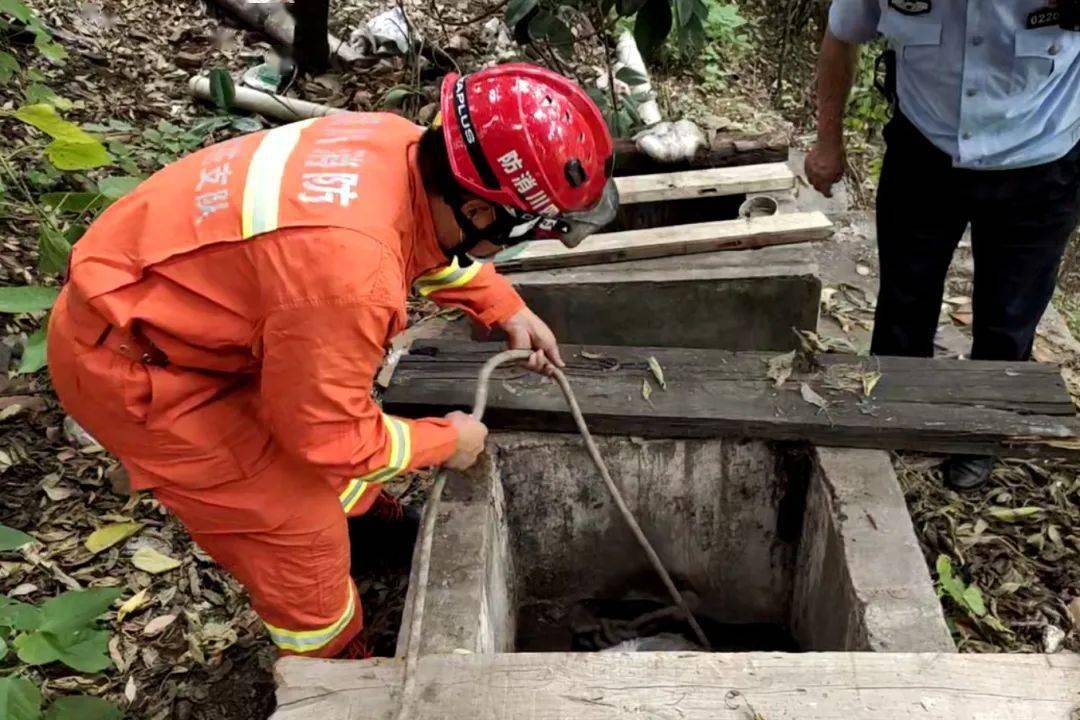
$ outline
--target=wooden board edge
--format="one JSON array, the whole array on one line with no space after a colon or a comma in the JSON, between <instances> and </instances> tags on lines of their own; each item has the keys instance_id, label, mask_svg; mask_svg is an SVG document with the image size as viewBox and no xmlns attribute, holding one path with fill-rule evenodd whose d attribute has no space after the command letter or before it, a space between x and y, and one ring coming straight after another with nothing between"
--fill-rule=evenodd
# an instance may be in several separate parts
<instances>
[{"instance_id":1,"label":"wooden board edge","mask_svg":"<svg viewBox=\"0 0 1080 720\"><path fill-rule=\"evenodd\" d=\"M823 241L831 238L835 231L835 224L821 211L784 214L790 216L805 216L805 225L773 231L763 230L750 232L743 235L734 235L713 242L705 241L689 248L682 239L657 240L653 245L633 245L633 253L620 255L614 250L590 252L584 251L571 253L558 251L526 257L518 256L495 264L496 270L502 274L547 270L678 256L749 249ZM739 219L694 225L744 222ZM608 234L601 234L593 237L598 238ZM667 226L665 230L679 226Z\"/></svg>"}]
</instances>

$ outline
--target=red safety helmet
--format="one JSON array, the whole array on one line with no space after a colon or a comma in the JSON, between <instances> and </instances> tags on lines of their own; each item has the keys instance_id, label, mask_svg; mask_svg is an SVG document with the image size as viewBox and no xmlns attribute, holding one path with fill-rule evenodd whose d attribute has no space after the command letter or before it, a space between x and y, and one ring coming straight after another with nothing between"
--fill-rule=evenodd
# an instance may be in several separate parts
<instances>
[{"instance_id":1,"label":"red safety helmet","mask_svg":"<svg viewBox=\"0 0 1080 720\"><path fill-rule=\"evenodd\" d=\"M613 142L601 112L579 85L556 73L527 63L511 63L488 68L469 75L448 74L442 82L441 121L452 170L459 185L472 194L500 205L521 222L510 239L558 238L571 247L613 219L618 206L618 195L611 177L613 166Z\"/></svg>"}]
</instances>

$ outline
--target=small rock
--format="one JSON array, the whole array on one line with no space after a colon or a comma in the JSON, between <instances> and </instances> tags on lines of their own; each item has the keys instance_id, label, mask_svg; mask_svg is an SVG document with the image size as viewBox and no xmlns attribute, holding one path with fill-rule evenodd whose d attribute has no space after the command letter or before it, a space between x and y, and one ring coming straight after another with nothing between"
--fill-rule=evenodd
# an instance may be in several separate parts
<instances>
[{"instance_id":1,"label":"small rock","mask_svg":"<svg viewBox=\"0 0 1080 720\"><path fill-rule=\"evenodd\" d=\"M860 264L856 266L856 271L858 275L863 276L869 276L871 273L871 269L867 266Z\"/></svg>"},{"instance_id":2,"label":"small rock","mask_svg":"<svg viewBox=\"0 0 1080 720\"><path fill-rule=\"evenodd\" d=\"M466 51L470 48L471 42L463 35L457 34L451 37L447 45L447 50L457 52L462 52Z\"/></svg>"},{"instance_id":3,"label":"small rock","mask_svg":"<svg viewBox=\"0 0 1080 720\"><path fill-rule=\"evenodd\" d=\"M1065 639L1066 635L1065 631L1053 625L1049 625L1044 628L1043 637L1043 649L1046 654L1052 654L1060 651Z\"/></svg>"}]
</instances>

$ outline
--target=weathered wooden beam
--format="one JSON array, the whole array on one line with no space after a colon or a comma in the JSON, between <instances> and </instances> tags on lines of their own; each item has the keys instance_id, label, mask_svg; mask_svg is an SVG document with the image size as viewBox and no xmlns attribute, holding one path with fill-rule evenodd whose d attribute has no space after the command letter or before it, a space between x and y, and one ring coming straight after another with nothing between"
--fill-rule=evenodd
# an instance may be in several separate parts
<instances>
[{"instance_id":1,"label":"weathered wooden beam","mask_svg":"<svg viewBox=\"0 0 1080 720\"><path fill-rule=\"evenodd\" d=\"M822 240L832 237L833 223L821 212L809 212L774 215L767 217L731 220L599 234L591 237L575 248L568 248L555 240L533 242L513 258L495 264L504 272L519 272L701 253L723 250L744 249Z\"/></svg>"},{"instance_id":2,"label":"weathered wooden beam","mask_svg":"<svg viewBox=\"0 0 1080 720\"><path fill-rule=\"evenodd\" d=\"M681 349L567 345L563 349L568 375L594 433L670 437L734 436L804 441L826 446L924 450L957 453L1003 453L1029 455L1074 456L1080 453L1080 428L1058 368L1034 363L998 363L941 359L873 358L833 355L818 356L816 370L796 373L778 389L767 371L774 354ZM389 411L410 416L432 415L470 406L479 367L499 346L443 341L426 341L413 345L412 354L402 359L383 403ZM519 368L508 368L495 375L485 422L494 429L572 431L574 426L558 386ZM668 389L662 390L648 365L653 356L663 369Z\"/></svg>"},{"instance_id":3,"label":"weathered wooden beam","mask_svg":"<svg viewBox=\"0 0 1080 720\"><path fill-rule=\"evenodd\" d=\"M795 183L795 176L786 163L770 163L726 168L716 168L633 176L616 178L621 204L626 205L648 202L695 198L702 198L792 189Z\"/></svg>"},{"instance_id":4,"label":"weathered wooden beam","mask_svg":"<svg viewBox=\"0 0 1080 720\"><path fill-rule=\"evenodd\" d=\"M748 720L752 718L814 720L925 720L932 717L953 720L1071 720L1080 701L1080 656L1074 654L1044 655L1008 655L881 653L732 654L676 653L531 653L523 654L433 655L420 659L415 689L418 702L414 719L613 720L651 718L690 720ZM401 679L400 661L386 660L355 662L286 658L277 663L278 707L272 720L390 720L397 717Z\"/></svg>"},{"instance_id":5,"label":"weathered wooden beam","mask_svg":"<svg viewBox=\"0 0 1080 720\"><path fill-rule=\"evenodd\" d=\"M817 267L805 246L791 245L736 252L715 252L686 257L669 257L511 274L509 278L530 308L544 319L562 342L739 350L784 351L796 348L799 340L792 329L813 331L817 327L821 288Z\"/></svg>"}]
</instances>

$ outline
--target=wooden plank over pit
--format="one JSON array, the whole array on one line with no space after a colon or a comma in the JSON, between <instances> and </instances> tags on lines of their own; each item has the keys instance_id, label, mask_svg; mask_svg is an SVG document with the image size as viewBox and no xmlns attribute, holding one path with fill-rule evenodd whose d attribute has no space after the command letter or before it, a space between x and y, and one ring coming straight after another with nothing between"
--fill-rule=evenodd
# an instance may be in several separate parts
<instances>
[{"instance_id":1,"label":"wooden plank over pit","mask_svg":"<svg viewBox=\"0 0 1080 720\"><path fill-rule=\"evenodd\" d=\"M726 168L716 168L615 178L621 205L695 198L704 198L793 189L796 177L785 162Z\"/></svg>"},{"instance_id":2,"label":"wooden plank over pit","mask_svg":"<svg viewBox=\"0 0 1080 720\"><path fill-rule=\"evenodd\" d=\"M495 263L501 271L512 272L538 270L711 252L719 250L747 249L828 239L833 233L833 223L821 212L782 214L756 218L730 220L596 234L575 248L567 248L558 240L534 241L511 259Z\"/></svg>"},{"instance_id":3,"label":"wooden plank over pit","mask_svg":"<svg viewBox=\"0 0 1080 720\"><path fill-rule=\"evenodd\" d=\"M1068 653L1054 655L839 653L774 654L630 653L581 653L569 654L432 655L419 659L415 684L416 711L409 720L637 720L648 717L663 720L893 720L1072 720L1080 701L1080 656ZM272 720L395 720L398 712L403 663L397 659L350 662L285 657L277 663L278 707Z\"/></svg>"},{"instance_id":4,"label":"wooden plank over pit","mask_svg":"<svg viewBox=\"0 0 1080 720\"><path fill-rule=\"evenodd\" d=\"M996 453L1061 456L1080 456L1080 425L1058 369L1050 365L908 358L862 358L840 355L817 355L809 372L797 372L778 389L767 369L775 354L713 350L564 345L568 376L592 430L601 434L676 437L729 436L806 441L825 446L924 450L954 453ZM383 402L389 412L416 417L470 407L480 366L501 347L497 345L435 340L418 342L400 362ZM517 367L505 367L494 375L485 422L494 429L573 431L573 423L557 385ZM648 365L653 356L662 368L668 390L663 390Z\"/></svg>"}]
</instances>

